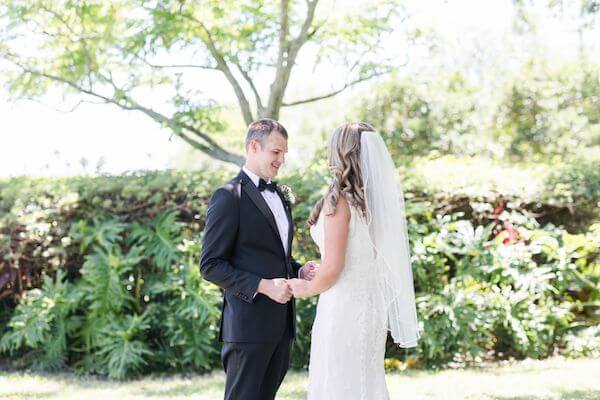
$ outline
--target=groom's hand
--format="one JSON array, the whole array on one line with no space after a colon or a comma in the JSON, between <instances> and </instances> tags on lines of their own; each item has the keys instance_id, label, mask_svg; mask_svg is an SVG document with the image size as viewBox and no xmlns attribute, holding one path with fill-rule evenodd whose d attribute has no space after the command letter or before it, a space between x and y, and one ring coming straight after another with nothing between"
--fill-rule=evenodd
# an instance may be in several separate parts
<instances>
[{"instance_id":1,"label":"groom's hand","mask_svg":"<svg viewBox=\"0 0 600 400\"><path fill-rule=\"evenodd\" d=\"M291 289L288 284L286 279L282 278L276 278L274 279L261 279L258 287L257 292L265 295L275 301L279 303L284 304L288 302L292 297L292 293Z\"/></svg>"}]
</instances>

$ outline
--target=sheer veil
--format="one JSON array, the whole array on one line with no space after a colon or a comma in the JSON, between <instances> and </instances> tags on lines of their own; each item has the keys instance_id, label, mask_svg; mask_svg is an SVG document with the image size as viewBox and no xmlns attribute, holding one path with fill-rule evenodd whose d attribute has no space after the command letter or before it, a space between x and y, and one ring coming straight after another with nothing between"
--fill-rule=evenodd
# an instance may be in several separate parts
<instances>
[{"instance_id":1,"label":"sheer veil","mask_svg":"<svg viewBox=\"0 0 600 400\"><path fill-rule=\"evenodd\" d=\"M388 327L395 343L402 347L416 347L419 334L412 274L404 199L402 189L395 177L395 166L381 136L376 132L367 132L361 133L361 147L360 158L367 210L367 219L371 241L376 253L376 264L383 277L382 290L388 318Z\"/></svg>"}]
</instances>

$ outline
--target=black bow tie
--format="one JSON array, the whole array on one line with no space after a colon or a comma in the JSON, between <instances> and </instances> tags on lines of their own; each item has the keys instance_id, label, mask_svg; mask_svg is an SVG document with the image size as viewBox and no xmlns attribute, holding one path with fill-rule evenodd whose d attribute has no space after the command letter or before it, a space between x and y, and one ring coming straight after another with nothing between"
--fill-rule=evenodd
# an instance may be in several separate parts
<instances>
[{"instance_id":1,"label":"black bow tie","mask_svg":"<svg viewBox=\"0 0 600 400\"><path fill-rule=\"evenodd\" d=\"M264 191L265 189L274 192L276 191L277 186L276 182L267 183L264 179L260 178L258 188L260 192Z\"/></svg>"}]
</instances>

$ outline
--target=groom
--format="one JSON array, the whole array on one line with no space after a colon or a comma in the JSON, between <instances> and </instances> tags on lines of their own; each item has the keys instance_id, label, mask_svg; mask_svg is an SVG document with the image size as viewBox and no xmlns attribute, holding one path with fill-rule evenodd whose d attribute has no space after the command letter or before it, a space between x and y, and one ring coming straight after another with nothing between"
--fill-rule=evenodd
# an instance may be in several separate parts
<instances>
[{"instance_id":1,"label":"groom","mask_svg":"<svg viewBox=\"0 0 600 400\"><path fill-rule=\"evenodd\" d=\"M225 400L273 400L289 366L289 357L292 340L296 335L295 304L287 279L299 277L309 280L315 275L315 266L312 262L302 266L292 258L293 223L290 208L276 184L270 180L277 175L287 152L287 131L279 122L269 119L261 119L250 124L246 134L246 163L236 177L215 191L208 206L200 266L202 277L222 288L224 292L219 340L223 342L221 358L226 375Z\"/></svg>"}]
</instances>

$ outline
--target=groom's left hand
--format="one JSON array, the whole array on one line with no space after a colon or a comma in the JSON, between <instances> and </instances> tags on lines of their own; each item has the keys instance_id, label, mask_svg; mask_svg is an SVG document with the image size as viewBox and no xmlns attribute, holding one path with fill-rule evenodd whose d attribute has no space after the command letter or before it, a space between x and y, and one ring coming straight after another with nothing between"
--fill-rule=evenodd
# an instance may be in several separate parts
<instances>
[{"instance_id":1,"label":"groom's left hand","mask_svg":"<svg viewBox=\"0 0 600 400\"><path fill-rule=\"evenodd\" d=\"M318 264L314 261L308 261L304 266L300 268L299 275L299 277L305 280L309 281L311 280L315 277L318 270Z\"/></svg>"}]
</instances>

